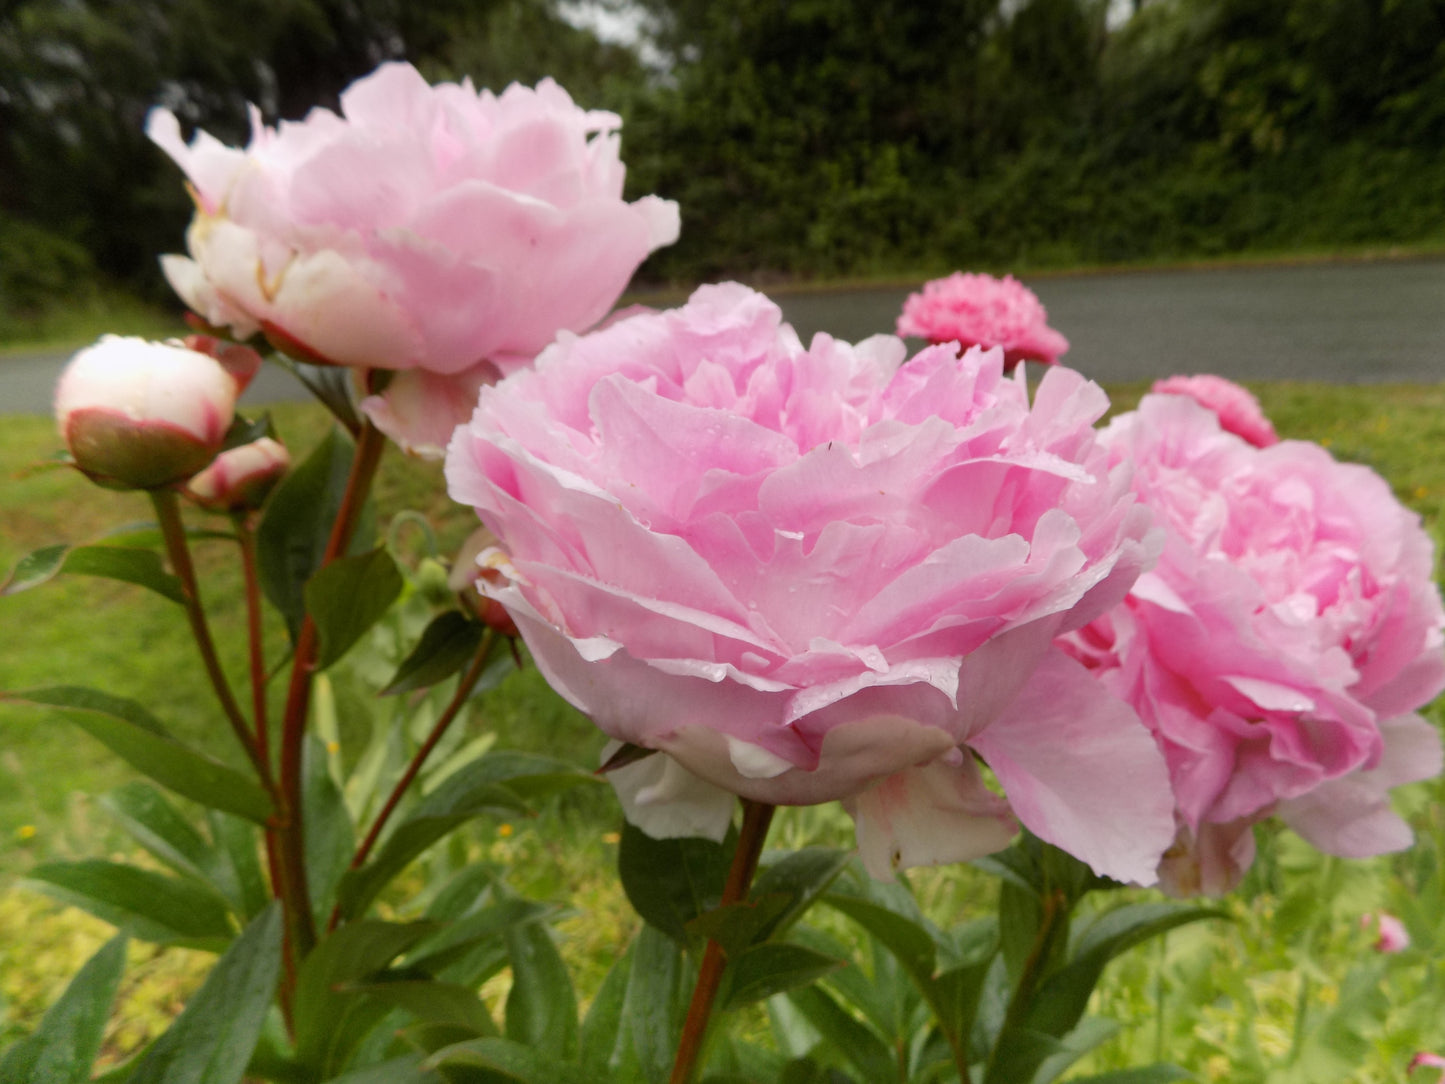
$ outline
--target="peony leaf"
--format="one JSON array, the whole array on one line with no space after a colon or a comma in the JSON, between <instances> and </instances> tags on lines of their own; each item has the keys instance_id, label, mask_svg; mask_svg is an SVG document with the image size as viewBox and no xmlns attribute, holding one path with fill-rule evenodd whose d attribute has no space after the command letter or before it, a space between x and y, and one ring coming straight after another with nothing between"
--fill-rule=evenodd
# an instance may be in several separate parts
<instances>
[{"instance_id":1,"label":"peony leaf","mask_svg":"<svg viewBox=\"0 0 1445 1084\"><path fill-rule=\"evenodd\" d=\"M122 932L110 940L87 962L71 981L62 995L47 1011L34 1032L8 1049L0 1060L0 1079L10 1084L80 1084L91 1079L91 1067L101 1048L105 1028L124 969L127 938Z\"/></svg>"},{"instance_id":2,"label":"peony leaf","mask_svg":"<svg viewBox=\"0 0 1445 1084\"><path fill-rule=\"evenodd\" d=\"M735 1009L773 995L811 984L820 978L847 965L847 961L824 954L797 944L782 942L765 942L750 947L734 957L730 955L719 998L720 1006L725 1010Z\"/></svg>"},{"instance_id":3,"label":"peony leaf","mask_svg":"<svg viewBox=\"0 0 1445 1084\"><path fill-rule=\"evenodd\" d=\"M603 1079L540 1050L506 1038L487 1038L451 1045L434 1054L424 1063L427 1068L450 1066L475 1067L490 1071L487 1076L488 1080L514 1081L524 1084L593 1084Z\"/></svg>"},{"instance_id":4,"label":"peony leaf","mask_svg":"<svg viewBox=\"0 0 1445 1084\"><path fill-rule=\"evenodd\" d=\"M270 495L257 534L259 580L268 599L282 613L294 641L306 612L305 585L321 564L333 523L342 503L354 450L353 441L333 427L307 458L285 476ZM369 504L348 548L353 555L371 549L375 531Z\"/></svg>"},{"instance_id":5,"label":"peony leaf","mask_svg":"<svg viewBox=\"0 0 1445 1084\"><path fill-rule=\"evenodd\" d=\"M176 944L216 951L230 942L234 932L222 897L204 885L124 864L96 859L67 862L42 863L31 869L26 877L32 888L79 907L143 940L164 944Z\"/></svg>"},{"instance_id":6,"label":"peony leaf","mask_svg":"<svg viewBox=\"0 0 1445 1084\"><path fill-rule=\"evenodd\" d=\"M342 657L360 637L385 615L404 589L404 581L395 561L383 547L364 554L337 559L314 574L304 585L305 606L316 624L320 639L316 668L324 670Z\"/></svg>"},{"instance_id":7,"label":"peony leaf","mask_svg":"<svg viewBox=\"0 0 1445 1084\"><path fill-rule=\"evenodd\" d=\"M720 901L731 854L736 845L736 830L730 826L728 836L721 845L707 839L692 837L656 840L629 823L623 826L618 856L619 875L631 905L645 921L684 947L690 943L688 924L706 912L716 908Z\"/></svg>"},{"instance_id":8,"label":"peony leaf","mask_svg":"<svg viewBox=\"0 0 1445 1084\"><path fill-rule=\"evenodd\" d=\"M97 739L138 770L175 793L208 807L229 812L263 825L272 813L270 800L263 789L250 778L174 740L159 721L139 703L79 686L57 686L0 694L0 701L20 702L60 709L62 715Z\"/></svg>"},{"instance_id":9,"label":"peony leaf","mask_svg":"<svg viewBox=\"0 0 1445 1084\"><path fill-rule=\"evenodd\" d=\"M240 1084L275 993L282 951L282 920L279 905L271 904L242 932L169 1028L146 1052L129 1078L129 1084Z\"/></svg>"},{"instance_id":10,"label":"peony leaf","mask_svg":"<svg viewBox=\"0 0 1445 1084\"><path fill-rule=\"evenodd\" d=\"M425 629L420 639L380 695L393 695L435 685L461 670L476 655L486 628L454 609L438 615Z\"/></svg>"},{"instance_id":11,"label":"peony leaf","mask_svg":"<svg viewBox=\"0 0 1445 1084\"><path fill-rule=\"evenodd\" d=\"M579 1035L577 1000L568 970L546 926L541 924L526 924L509 927L505 936L512 969L512 985L506 1000L505 1017L505 1037L531 1047L545 1047L567 1061L576 1057Z\"/></svg>"},{"instance_id":12,"label":"peony leaf","mask_svg":"<svg viewBox=\"0 0 1445 1084\"><path fill-rule=\"evenodd\" d=\"M0 595L15 594L44 584L62 572L108 578L145 587L174 602L184 603L180 579L166 571L160 555L151 550L123 546L91 545L73 546L57 544L37 550L22 558L0 589Z\"/></svg>"}]
</instances>

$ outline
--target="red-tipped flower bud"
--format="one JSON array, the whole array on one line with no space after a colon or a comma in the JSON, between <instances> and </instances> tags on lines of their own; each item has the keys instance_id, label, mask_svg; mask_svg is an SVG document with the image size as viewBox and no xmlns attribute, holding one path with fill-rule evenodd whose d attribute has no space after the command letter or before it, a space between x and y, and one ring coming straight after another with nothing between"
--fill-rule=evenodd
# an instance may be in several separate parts
<instances>
[{"instance_id":1,"label":"red-tipped flower bud","mask_svg":"<svg viewBox=\"0 0 1445 1084\"><path fill-rule=\"evenodd\" d=\"M235 512L259 508L276 484L289 469L291 460L285 447L269 437L263 437L253 442L221 452L209 466L194 476L186 486L185 495L202 507L217 512Z\"/></svg>"},{"instance_id":2,"label":"red-tipped flower bud","mask_svg":"<svg viewBox=\"0 0 1445 1084\"><path fill-rule=\"evenodd\" d=\"M237 392L237 382L215 358L180 346L106 335L96 344L77 353L62 374L56 390L55 411L59 430L79 468L97 483L119 489L155 489L181 482L207 465L219 451L233 417Z\"/></svg>"}]
</instances>

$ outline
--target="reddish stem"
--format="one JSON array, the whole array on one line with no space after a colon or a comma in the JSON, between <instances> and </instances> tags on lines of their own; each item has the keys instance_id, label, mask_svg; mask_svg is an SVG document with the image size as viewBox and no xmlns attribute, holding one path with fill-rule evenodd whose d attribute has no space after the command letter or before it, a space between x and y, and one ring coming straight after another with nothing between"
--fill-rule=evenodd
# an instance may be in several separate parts
<instances>
[{"instance_id":1,"label":"reddish stem","mask_svg":"<svg viewBox=\"0 0 1445 1084\"><path fill-rule=\"evenodd\" d=\"M253 736L220 664L200 597L197 579L188 544L176 494L169 490L154 490L150 492L169 560L181 586L185 611L206 672L223 711L236 737L264 784L270 780L269 769L262 759Z\"/></svg>"},{"instance_id":2,"label":"reddish stem","mask_svg":"<svg viewBox=\"0 0 1445 1084\"><path fill-rule=\"evenodd\" d=\"M702 1055L714 1003L727 962L725 951L715 939L708 940L684 1023L669 1084L691 1084ZM743 798L743 822L719 906L725 907L745 900L757 868L769 826L776 806Z\"/></svg>"},{"instance_id":3,"label":"reddish stem","mask_svg":"<svg viewBox=\"0 0 1445 1084\"><path fill-rule=\"evenodd\" d=\"M489 630L483 637L473 662L461 678L449 703L393 788L367 834L352 858L349 868L355 870L362 866L373 849L389 819L434 749L457 716L483 674L495 634ZM328 924L328 931L336 928L341 919L341 909L338 903L333 909Z\"/></svg>"},{"instance_id":4,"label":"reddish stem","mask_svg":"<svg viewBox=\"0 0 1445 1084\"><path fill-rule=\"evenodd\" d=\"M255 730L255 742L266 773L264 777L268 789L275 788L270 771L271 761L267 700L267 672L265 667L261 595L257 565L256 539L246 514L236 514L234 521L241 552L247 608L250 673L252 696L252 708Z\"/></svg>"},{"instance_id":5,"label":"reddish stem","mask_svg":"<svg viewBox=\"0 0 1445 1084\"><path fill-rule=\"evenodd\" d=\"M305 864L304 829L302 818L302 754L318 645L318 631L309 614L303 619L296 643L282 729L280 755L280 816L282 864L287 884L288 918L298 959L304 959L316 942L316 926L310 903ZM385 437L368 421L359 433L348 482L320 565L321 569L346 552L362 512L385 445Z\"/></svg>"}]
</instances>

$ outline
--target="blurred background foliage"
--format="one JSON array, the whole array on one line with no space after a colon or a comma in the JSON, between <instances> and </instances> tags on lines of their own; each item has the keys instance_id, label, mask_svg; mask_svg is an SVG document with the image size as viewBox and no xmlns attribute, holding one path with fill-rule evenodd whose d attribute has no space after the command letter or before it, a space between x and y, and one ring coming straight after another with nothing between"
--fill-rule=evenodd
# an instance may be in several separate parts
<instances>
[{"instance_id":1,"label":"blurred background foliage","mask_svg":"<svg viewBox=\"0 0 1445 1084\"><path fill-rule=\"evenodd\" d=\"M175 168L142 134L146 110L160 103L229 142L245 142L248 100L269 120L298 117L386 59L406 57L433 79L470 77L481 87L553 75L583 104L622 112L631 193L657 192L682 203L683 239L643 267L644 279L684 284L733 274L759 280L933 272L960 266L1020 269L1398 244L1445 244L1445 0L936 0L487 0L234 0L6 0L0 7L0 338L16 338L24 322L60 298L72 306L100 289L164 298L154 254L179 249L190 208Z\"/></svg>"}]
</instances>

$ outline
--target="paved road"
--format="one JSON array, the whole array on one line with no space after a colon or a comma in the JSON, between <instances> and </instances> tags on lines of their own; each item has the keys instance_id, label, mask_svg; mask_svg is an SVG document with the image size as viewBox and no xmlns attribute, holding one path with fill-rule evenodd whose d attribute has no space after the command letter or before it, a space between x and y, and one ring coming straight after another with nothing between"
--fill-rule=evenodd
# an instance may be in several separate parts
<instances>
[{"instance_id":1,"label":"paved road","mask_svg":"<svg viewBox=\"0 0 1445 1084\"><path fill-rule=\"evenodd\" d=\"M1072 340L1065 362L1104 383L1149 380L1173 373L1210 372L1245 380L1320 380L1339 383L1401 382L1434 383L1445 379L1445 260L1413 261L1062 276L1029 281L1049 310L1050 322ZM805 341L821 328L849 342L892 328L906 289L873 289L856 291L779 294L780 304ZM0 413L49 413L54 382L66 354L0 358ZM306 397L306 391L285 372L269 365L245 395L250 404Z\"/></svg>"}]
</instances>

